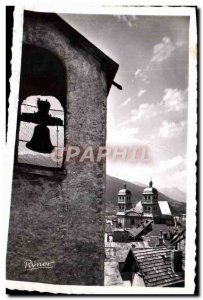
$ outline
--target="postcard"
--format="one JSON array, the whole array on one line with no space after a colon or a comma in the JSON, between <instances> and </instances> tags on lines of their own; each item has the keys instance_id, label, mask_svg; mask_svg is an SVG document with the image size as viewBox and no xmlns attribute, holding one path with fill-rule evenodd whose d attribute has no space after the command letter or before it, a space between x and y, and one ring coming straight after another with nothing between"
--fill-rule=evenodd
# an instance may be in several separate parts
<instances>
[{"instance_id":1,"label":"postcard","mask_svg":"<svg viewBox=\"0 0 203 300\"><path fill-rule=\"evenodd\" d=\"M197 85L197 31L195 7L111 6L98 6L38 5L15 5L14 18L9 105L8 138L8 168L11 193L6 265L6 286L8 290L35 291L59 294L135 295L140 294L194 294L195 288L196 246L196 205Z\"/></svg>"}]
</instances>

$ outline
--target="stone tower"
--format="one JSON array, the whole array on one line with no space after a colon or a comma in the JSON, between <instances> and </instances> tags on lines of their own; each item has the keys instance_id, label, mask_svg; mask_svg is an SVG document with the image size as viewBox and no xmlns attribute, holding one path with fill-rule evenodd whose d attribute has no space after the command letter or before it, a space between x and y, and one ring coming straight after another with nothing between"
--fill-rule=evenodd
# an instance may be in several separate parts
<instances>
[{"instance_id":1,"label":"stone tower","mask_svg":"<svg viewBox=\"0 0 203 300\"><path fill-rule=\"evenodd\" d=\"M125 217L126 211L130 210L132 207L131 191L130 191L126 188L126 184L124 184L123 189L119 190L118 195L117 202L118 206L118 210L116 216L117 214L117 221L118 227L120 227L125 228L126 224L126 219Z\"/></svg>"},{"instance_id":2,"label":"stone tower","mask_svg":"<svg viewBox=\"0 0 203 300\"><path fill-rule=\"evenodd\" d=\"M105 160L92 162L88 161L82 163L77 160L67 161L66 151L64 150L62 166L58 169L41 165L39 160L36 156L36 164L31 165L28 159L27 163L19 162L19 150L21 115L21 110L24 100L31 96L51 96L56 98L63 110L64 115L63 130L64 149L68 149L71 145L76 145L82 149L86 145L90 145L95 149L106 144L106 113L107 97L117 71L118 65L56 14L25 11L24 15L21 72L19 91L18 114L16 136L15 159L12 188L9 233L7 252L7 280L38 282L53 284L74 285L104 285L104 261L105 253L104 244L105 222ZM49 269L40 269L35 272L31 272L26 269L25 260L30 259L33 263L52 263L53 267Z\"/></svg>"},{"instance_id":3,"label":"stone tower","mask_svg":"<svg viewBox=\"0 0 203 300\"><path fill-rule=\"evenodd\" d=\"M121 212L125 212L127 210L131 209L132 207L131 190L130 192L126 187L126 184L124 184L123 189L121 189L118 193L118 211Z\"/></svg>"},{"instance_id":4,"label":"stone tower","mask_svg":"<svg viewBox=\"0 0 203 300\"><path fill-rule=\"evenodd\" d=\"M159 216L158 196L158 192L156 188L153 187L153 183L151 179L150 181L149 183L149 187L145 188L142 194L142 199L141 201L143 209L143 216L146 217L153 218Z\"/></svg>"}]
</instances>

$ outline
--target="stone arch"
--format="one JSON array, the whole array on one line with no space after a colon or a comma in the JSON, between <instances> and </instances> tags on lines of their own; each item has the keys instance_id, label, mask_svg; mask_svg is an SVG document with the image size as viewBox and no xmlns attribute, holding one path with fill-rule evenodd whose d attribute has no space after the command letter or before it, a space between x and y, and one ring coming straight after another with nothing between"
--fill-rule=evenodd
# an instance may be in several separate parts
<instances>
[{"instance_id":1,"label":"stone arch","mask_svg":"<svg viewBox=\"0 0 203 300\"><path fill-rule=\"evenodd\" d=\"M42 47L34 45L29 45L24 42L22 50L21 72L20 85L19 98L20 102L28 97L32 95L48 95L56 97L60 102L65 111L66 102L67 84L67 78L66 69L63 63L56 54Z\"/></svg>"},{"instance_id":2,"label":"stone arch","mask_svg":"<svg viewBox=\"0 0 203 300\"><path fill-rule=\"evenodd\" d=\"M66 67L58 56L49 50L39 46L23 43L22 49L21 72L20 80L19 99L18 118L16 140L15 161L18 162L18 144L19 138L20 120L21 106L24 100L33 95L50 96L55 97L60 103L64 111L64 130L66 127L66 118L65 114L67 110L66 111L67 87L67 80ZM66 144L65 137L64 133L64 145ZM65 161L65 154L63 159Z\"/></svg>"}]
</instances>

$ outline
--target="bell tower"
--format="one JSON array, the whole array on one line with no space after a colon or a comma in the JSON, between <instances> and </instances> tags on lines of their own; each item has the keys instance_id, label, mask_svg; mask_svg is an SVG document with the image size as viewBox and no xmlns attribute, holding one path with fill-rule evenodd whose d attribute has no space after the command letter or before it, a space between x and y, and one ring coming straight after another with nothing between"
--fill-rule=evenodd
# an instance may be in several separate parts
<instances>
[{"instance_id":1,"label":"bell tower","mask_svg":"<svg viewBox=\"0 0 203 300\"><path fill-rule=\"evenodd\" d=\"M91 145L94 149L98 149L98 145L106 145L106 98L109 92L118 69L118 64L85 38L57 14L32 11L25 10L23 20L23 35L21 64L20 83L16 90L18 94L18 106L16 128L15 157L13 175L9 231L7 250L7 280L18 281L42 282L48 284L102 286L104 282L104 262L105 252L103 239L105 232L103 224L105 213L105 172L106 160L81 162L77 160L68 160L66 155L72 144L82 148L86 145ZM54 268L33 272L29 272L24 266L24 262L27 258L35 263L45 262L49 263L54 261ZM58 166L57 154L61 157ZM92 270L87 277L87 269ZM77 274L78 265L81 271ZM56 253L60 253L60 257L56 257ZM47 251L47 245L51 245Z\"/></svg>"},{"instance_id":2,"label":"bell tower","mask_svg":"<svg viewBox=\"0 0 203 300\"><path fill-rule=\"evenodd\" d=\"M118 211L123 212L132 208L132 204L131 191L130 192L127 188L126 182L125 184L124 182L123 189L121 189L118 193Z\"/></svg>"},{"instance_id":3,"label":"bell tower","mask_svg":"<svg viewBox=\"0 0 203 300\"><path fill-rule=\"evenodd\" d=\"M149 183L149 187L145 188L142 194L142 198L141 202L143 207L143 216L151 218L158 216L159 214L158 197L158 193L157 189L153 187L153 183L152 178Z\"/></svg>"},{"instance_id":4,"label":"bell tower","mask_svg":"<svg viewBox=\"0 0 203 300\"><path fill-rule=\"evenodd\" d=\"M125 228L126 224L126 219L125 217L126 211L130 210L132 208L132 204L131 191L127 189L127 186L125 182L123 185L123 189L119 190L117 198L118 209L117 214L117 221L118 227L120 227Z\"/></svg>"}]
</instances>

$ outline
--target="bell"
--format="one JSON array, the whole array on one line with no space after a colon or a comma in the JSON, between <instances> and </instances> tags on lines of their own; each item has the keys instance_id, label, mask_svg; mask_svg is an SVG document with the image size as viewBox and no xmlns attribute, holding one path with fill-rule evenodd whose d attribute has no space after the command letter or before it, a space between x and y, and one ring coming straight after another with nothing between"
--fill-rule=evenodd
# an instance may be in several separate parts
<instances>
[{"instance_id":1,"label":"bell","mask_svg":"<svg viewBox=\"0 0 203 300\"><path fill-rule=\"evenodd\" d=\"M54 147L51 142L50 137L50 133L49 128L44 125L40 125L42 124L35 126L34 131L32 138L29 142L26 143L26 147L33 151L34 151L42 153L50 153L53 151Z\"/></svg>"}]
</instances>

